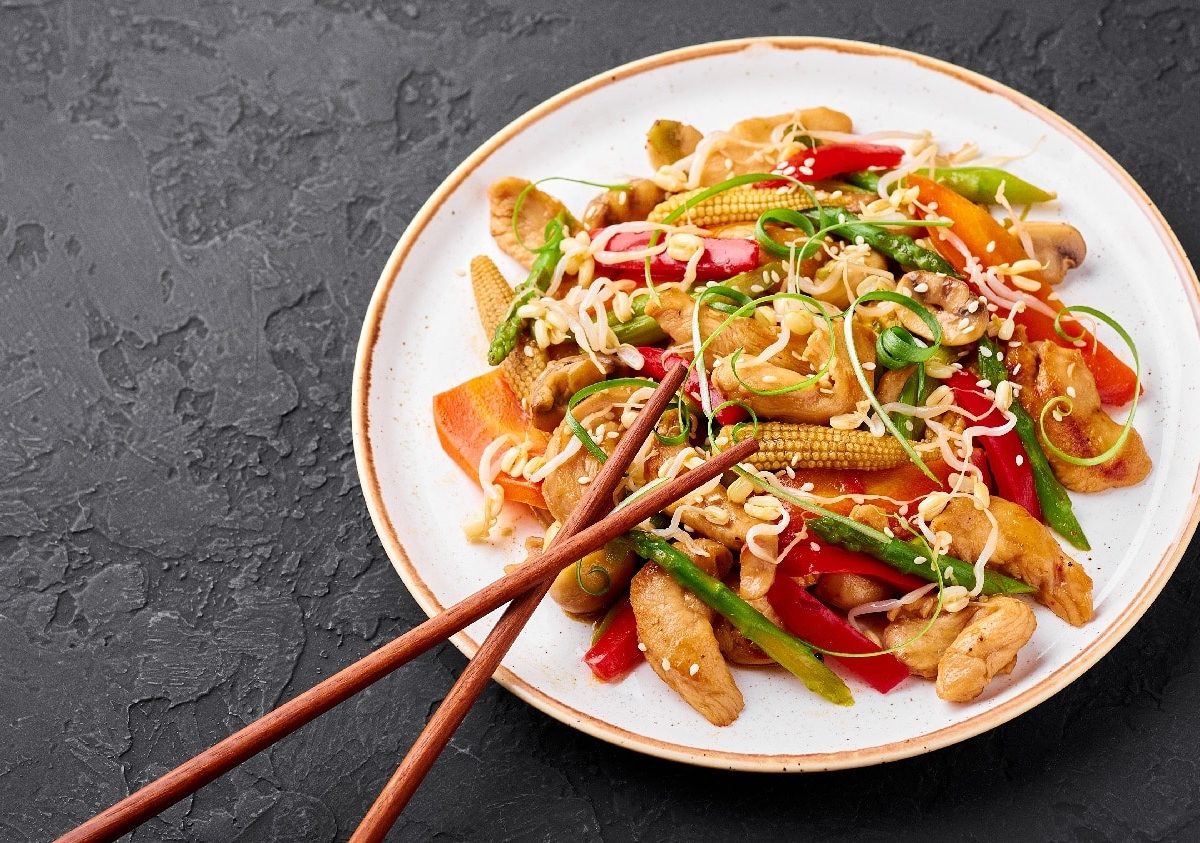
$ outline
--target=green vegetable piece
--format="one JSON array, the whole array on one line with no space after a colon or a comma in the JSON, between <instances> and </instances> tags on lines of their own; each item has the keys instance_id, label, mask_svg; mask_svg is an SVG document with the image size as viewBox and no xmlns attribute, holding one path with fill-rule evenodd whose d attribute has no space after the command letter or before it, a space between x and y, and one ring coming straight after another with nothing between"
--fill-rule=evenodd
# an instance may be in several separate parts
<instances>
[{"instance_id":1,"label":"green vegetable piece","mask_svg":"<svg viewBox=\"0 0 1200 843\"><path fill-rule=\"evenodd\" d=\"M819 229L831 229L836 236L849 242L858 242L859 238L867 245L894 260L906 269L923 270L957 277L957 273L953 266L935 252L921 247L909 236L892 232L882 226L861 221L850 211L843 209L821 209L821 211L807 211L802 213L815 223Z\"/></svg>"},{"instance_id":2,"label":"green vegetable piece","mask_svg":"<svg viewBox=\"0 0 1200 843\"><path fill-rule=\"evenodd\" d=\"M683 553L661 538L638 530L628 534L638 555L659 565L678 583L728 620L751 641L773 659L798 678L812 691L839 705L853 705L851 692L842 680L818 658L807 644L776 626L721 582L700 569Z\"/></svg>"},{"instance_id":3,"label":"green vegetable piece","mask_svg":"<svg viewBox=\"0 0 1200 843\"><path fill-rule=\"evenodd\" d=\"M755 269L741 273L721 282L722 286L735 290L751 298L755 298L776 292L787 277L787 270L782 261L773 261Z\"/></svg>"},{"instance_id":4,"label":"green vegetable piece","mask_svg":"<svg viewBox=\"0 0 1200 843\"><path fill-rule=\"evenodd\" d=\"M515 295L507 317L497 327L488 351L488 363L498 367L514 349L526 321L517 315L517 310L547 288L556 266L561 256L561 244L570 223L570 216L565 212L561 212L546 224L543 245L535 250L537 256L525 281L514 291Z\"/></svg>"},{"instance_id":5,"label":"green vegetable piece","mask_svg":"<svg viewBox=\"0 0 1200 843\"><path fill-rule=\"evenodd\" d=\"M937 572L928 557L928 552L897 538L890 538L881 534L882 540L872 537L873 529L859 530L850 519L825 517L807 520L807 525L823 539L853 551L865 553L890 565L901 571L933 582L937 582ZM983 594L1012 594L1033 593L1035 589L1020 581L990 570L984 573ZM947 576L952 582L970 589L976 584L973 566L965 561L949 556L940 556L937 561L941 568L950 572Z\"/></svg>"},{"instance_id":6,"label":"green vegetable piece","mask_svg":"<svg viewBox=\"0 0 1200 843\"><path fill-rule=\"evenodd\" d=\"M667 339L667 335L655 319L644 314L636 315L627 322L621 323L610 313L609 323L618 341L625 344L637 346L654 345Z\"/></svg>"},{"instance_id":7,"label":"green vegetable piece","mask_svg":"<svg viewBox=\"0 0 1200 843\"><path fill-rule=\"evenodd\" d=\"M921 407L932 390L931 383L934 379L926 376L923 365L917 365L905 382L899 396L899 402L913 406ZM924 436L925 426L924 420L918 417L911 417L899 412L891 413L893 421L904 437L912 441L920 440Z\"/></svg>"},{"instance_id":8,"label":"green vegetable piece","mask_svg":"<svg viewBox=\"0 0 1200 843\"><path fill-rule=\"evenodd\" d=\"M1031 204L1056 199L1056 194L1042 189L1004 170L986 167L960 167L956 168L935 168L933 179L972 201L983 204L995 204L997 191L1003 183L1005 197L1013 204ZM842 180L854 186L873 192L877 191L880 174L872 171L861 171L841 176Z\"/></svg>"},{"instance_id":9,"label":"green vegetable piece","mask_svg":"<svg viewBox=\"0 0 1200 843\"><path fill-rule=\"evenodd\" d=\"M1026 451L1033 476L1036 494L1046 522L1076 548L1090 551L1090 545L1073 511L1072 504L1066 489L1057 479L1041 445L1033 419L1018 402L1013 402L1009 409L1015 417L1015 430ZM999 358L1000 350L991 338L985 335L980 341L980 350L987 349L991 354L978 354L978 365L981 376L995 384L1010 377L1005 365Z\"/></svg>"}]
</instances>

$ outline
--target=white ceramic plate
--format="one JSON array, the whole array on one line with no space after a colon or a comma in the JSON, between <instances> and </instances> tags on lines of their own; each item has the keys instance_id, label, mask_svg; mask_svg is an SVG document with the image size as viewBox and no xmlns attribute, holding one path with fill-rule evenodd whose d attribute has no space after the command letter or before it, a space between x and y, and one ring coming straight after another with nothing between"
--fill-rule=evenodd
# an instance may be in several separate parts
<instances>
[{"instance_id":1,"label":"white ceramic plate","mask_svg":"<svg viewBox=\"0 0 1200 843\"><path fill-rule=\"evenodd\" d=\"M431 615L495 579L522 552L516 539L502 546L472 546L463 539L460 525L480 505L480 492L437 446L430 413L431 396L485 370L485 339L479 331L464 271L472 254L489 253L516 279L518 268L499 253L488 235L486 187L499 176L571 176L611 182L646 172L642 134L659 116L681 119L709 131L748 117L824 103L851 114L858 130L931 128L946 149L976 140L987 154L1018 154L1041 142L1036 154L1015 166L1021 175L1063 197L1038 213L1069 220L1084 232L1090 255L1062 289L1067 300L1094 305L1116 316L1138 340L1146 371L1147 392L1136 422L1156 466L1149 479L1136 488L1074 498L1094 550L1083 559L1095 582L1096 618L1076 630L1038 607L1038 630L1010 676L996 679L978 700L963 706L939 701L930 682L912 679L885 697L850 679L858 703L848 710L822 702L781 671L736 671L747 704L739 720L727 729L710 726L643 666L618 685L601 686L581 663L590 631L547 602L538 611L497 674L504 686L553 717L598 737L655 755L708 766L773 771L818 770L871 764L929 751L990 729L1041 702L1079 676L1115 644L1147 608L1173 570L1196 526L1199 448L1187 427L1200 413L1200 394L1184 363L1198 348L1196 276L1159 212L1123 169L1073 126L1019 93L963 69L915 54L861 43L807 38L779 38L714 43L654 56L586 81L526 113L488 141L447 178L412 221L382 273L363 328L354 380L354 432L358 465L371 515L388 554L421 607ZM472 655L495 619L494 614L453 639L462 652ZM554 191L579 211L594 190L555 187ZM819 100L793 101L795 92L820 91Z\"/></svg>"}]
</instances>

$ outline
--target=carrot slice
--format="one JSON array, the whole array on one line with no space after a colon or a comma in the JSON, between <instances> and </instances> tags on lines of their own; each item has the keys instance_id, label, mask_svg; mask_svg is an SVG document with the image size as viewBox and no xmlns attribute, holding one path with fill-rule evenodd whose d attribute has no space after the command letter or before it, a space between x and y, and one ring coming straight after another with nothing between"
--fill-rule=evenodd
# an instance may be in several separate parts
<instances>
[{"instance_id":1,"label":"carrot slice","mask_svg":"<svg viewBox=\"0 0 1200 843\"><path fill-rule=\"evenodd\" d=\"M479 461L488 445L501 435L510 434L517 444L528 437L535 445L532 452L543 452L549 440L544 432L532 427L525 415L518 399L499 369L493 370L433 397L433 409L435 428L443 450L473 479L478 479ZM496 480L505 491L506 499L545 509L540 484L501 473Z\"/></svg>"}]
</instances>

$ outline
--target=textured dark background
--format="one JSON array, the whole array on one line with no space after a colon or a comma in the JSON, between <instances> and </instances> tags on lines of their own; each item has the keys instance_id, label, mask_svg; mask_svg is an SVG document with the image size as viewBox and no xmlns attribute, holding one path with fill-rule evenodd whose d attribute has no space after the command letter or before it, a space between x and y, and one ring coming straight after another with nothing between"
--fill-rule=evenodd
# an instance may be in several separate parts
<instances>
[{"instance_id":1,"label":"textured dark background","mask_svg":"<svg viewBox=\"0 0 1200 843\"><path fill-rule=\"evenodd\" d=\"M1200 15L1195 3L1078 4L1071 13L1008 2L960 3L916 13L904 3L550 3L386 2L382 0L97 3L0 1L0 840L46 840L422 618L376 543L356 480L347 403L358 329L381 264L409 218L450 168L510 118L564 87L618 63L679 45L748 34L831 34L908 47L979 70L1030 94L1088 131L1138 178L1197 255ZM569 730L492 687L399 824L397 840L848 839L1176 839L1200 837L1195 553L1191 551L1155 606L1122 644L1069 690L1009 725L945 751L876 769L801 777L768 777L689 769L620 750ZM332 840L346 837L464 661L445 646L179 805L133 835L140 840ZM797 102L823 101L799 83Z\"/></svg>"}]
</instances>

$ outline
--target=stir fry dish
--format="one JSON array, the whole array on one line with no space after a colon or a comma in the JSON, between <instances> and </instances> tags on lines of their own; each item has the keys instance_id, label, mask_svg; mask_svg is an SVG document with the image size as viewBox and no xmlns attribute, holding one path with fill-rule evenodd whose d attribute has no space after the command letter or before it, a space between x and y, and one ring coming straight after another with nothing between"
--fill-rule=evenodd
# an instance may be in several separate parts
<instances>
[{"instance_id":1,"label":"stir fry dish","mask_svg":"<svg viewBox=\"0 0 1200 843\"><path fill-rule=\"evenodd\" d=\"M470 261L470 279L493 370L434 397L435 424L444 449L483 489L482 512L464 526L469 540L486 541L512 532L502 512L505 501L533 508L546 529L527 549L537 554L568 516L666 370L683 360L689 378L624 477L613 507L702 464L707 457L750 435L761 443L755 456L559 574L550 593L564 612L594 626L583 661L602 682L615 682L643 663L711 724L730 725L744 708L736 671L748 666L778 666L832 704L851 704L847 676L884 695L913 676L933 681L939 698L957 704L976 699L996 676L1010 673L1039 621L1086 625L1093 614L1092 581L1079 557L1090 545L1069 493L1091 494L1142 482L1152 464L1132 419L1143 387L1136 345L1118 321L1093 307L1064 302L1087 293L1066 280L1087 254L1083 236L1070 223L1027 220L1028 209L1056 196L1004 169L1015 159L984 159L975 144L945 151L929 131L855 134L850 116L822 106L747 120L707 134L681 122L659 119L647 132L648 176L616 185L582 181L601 192L577 215L542 187L546 183L507 177L489 187L490 227L496 246L526 271L514 285L486 255Z\"/></svg>"}]
</instances>

